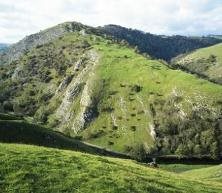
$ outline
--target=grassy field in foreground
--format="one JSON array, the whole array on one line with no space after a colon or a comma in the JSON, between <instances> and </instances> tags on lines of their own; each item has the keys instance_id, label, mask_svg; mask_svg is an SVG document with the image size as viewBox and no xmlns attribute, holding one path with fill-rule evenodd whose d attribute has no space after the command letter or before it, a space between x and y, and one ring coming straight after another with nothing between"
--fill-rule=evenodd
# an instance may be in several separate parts
<instances>
[{"instance_id":1,"label":"grassy field in foreground","mask_svg":"<svg viewBox=\"0 0 222 193\"><path fill-rule=\"evenodd\" d=\"M190 177L194 179L208 180L211 181L217 181L222 183L222 165L219 165L215 166L204 168L192 170L185 172L182 174L186 177Z\"/></svg>"},{"instance_id":2,"label":"grassy field in foreground","mask_svg":"<svg viewBox=\"0 0 222 193\"><path fill-rule=\"evenodd\" d=\"M179 175L157 169L150 168L137 164L130 160L122 160L120 159L97 156L76 152L39 147L23 145L4 144L0 144L0 191L6 193L13 192L21 193L30 192L41 193L39 192L50 193L72 192L89 193L103 193L107 192L118 193L124 193L128 192L139 193L149 192L156 193L166 193L192 192L211 193L222 192L222 187L221 183L198 181L187 179Z\"/></svg>"},{"instance_id":3,"label":"grassy field in foreground","mask_svg":"<svg viewBox=\"0 0 222 193\"><path fill-rule=\"evenodd\" d=\"M193 163L195 164L188 163L190 164L184 163L174 163L170 164L168 163L166 164L163 163L159 164L160 169L162 169L170 172L179 173L183 173L189 171L187 172L192 171L198 169L206 168L214 166L213 164L209 163L204 164L202 163Z\"/></svg>"}]
</instances>

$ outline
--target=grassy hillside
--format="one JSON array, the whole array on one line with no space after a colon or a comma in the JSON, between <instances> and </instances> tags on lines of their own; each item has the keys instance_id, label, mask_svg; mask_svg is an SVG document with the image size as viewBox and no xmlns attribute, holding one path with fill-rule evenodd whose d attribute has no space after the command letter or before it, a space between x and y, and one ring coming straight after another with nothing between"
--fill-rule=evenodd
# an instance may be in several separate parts
<instances>
[{"instance_id":1,"label":"grassy hillside","mask_svg":"<svg viewBox=\"0 0 222 193\"><path fill-rule=\"evenodd\" d=\"M107 150L103 148L98 147L85 143L73 138L68 137L59 132L55 132L49 129L36 124L30 123L24 120L20 120L22 118L14 115L0 114L0 142L11 143L27 144L51 147L62 149L67 149L95 154L100 155L106 155L123 158L128 158L129 156Z\"/></svg>"},{"instance_id":2,"label":"grassy hillside","mask_svg":"<svg viewBox=\"0 0 222 193\"><path fill-rule=\"evenodd\" d=\"M191 180L175 174L139 165L129 160L123 160L96 156L75 152L58 150L32 146L0 144L0 190L5 193L16 192L22 193L29 192L33 192L38 193L43 192L47 193L52 192L56 193L67 192L80 192L89 193L93 192L102 193L102 192L111 193L140 192L161 193L165 192L172 193L184 192L205 193L218 193L222 191L222 185L215 182L210 182Z\"/></svg>"},{"instance_id":3,"label":"grassy hillside","mask_svg":"<svg viewBox=\"0 0 222 193\"><path fill-rule=\"evenodd\" d=\"M213 181L217 181L221 183L222 183L222 165L218 165L218 166L209 167L205 168L191 170L183 173L183 177L184 176L188 178L198 179L202 180Z\"/></svg>"},{"instance_id":4,"label":"grassy hillside","mask_svg":"<svg viewBox=\"0 0 222 193\"><path fill-rule=\"evenodd\" d=\"M96 35L88 34L83 31L78 31L65 35L43 45L39 45L26 53L18 60L0 68L0 112L12 112L32 117L35 122L64 133L70 136L76 136L84 141L117 151L127 153L139 157L143 157L147 154L175 154L181 156L197 156L206 155L217 159L222 153L220 117L222 110L222 87L178 70L172 70L160 61L152 60L137 53L122 42L118 43Z\"/></svg>"},{"instance_id":5,"label":"grassy hillside","mask_svg":"<svg viewBox=\"0 0 222 193\"><path fill-rule=\"evenodd\" d=\"M99 133L102 133L100 137L90 139L89 142L102 144L104 146L110 146L121 151L131 149L132 144L138 145L142 140L147 148L154 142L150 133L153 127L159 132L159 136L163 134L162 128L157 128L159 123L162 127L169 127L169 130L174 129L171 127L179 127L184 120L183 115L176 115L178 111L182 114L185 113L188 119L192 119L193 114L189 118L189 113L194 113L187 109L195 107L194 103L199 103L198 106L204 101L212 99L212 104L219 100L218 96L221 95L221 87L196 78L194 76L188 75L179 71L174 71L169 69L158 61L153 60L149 60L124 47L115 46L106 46L106 44L99 44L97 47L102 50L102 57L100 61L102 65L99 66L97 70L98 74L103 80L108 81L107 86L102 91L104 99L101 100L99 105L106 109L110 107L112 108L111 112L102 112L100 116L90 125L90 129L84 131L84 137L87 138L87 134L95 130ZM163 119L169 116L168 123L163 123ZM193 100L193 104L190 106L190 102L186 100ZM179 106L173 107L177 102ZM114 134L117 129L117 136ZM171 131L176 134L178 131ZM203 113L202 110L197 113ZM111 127L111 131L107 130ZM172 126L176 124L178 126ZM103 129L101 130L101 125Z\"/></svg>"},{"instance_id":6,"label":"grassy hillside","mask_svg":"<svg viewBox=\"0 0 222 193\"><path fill-rule=\"evenodd\" d=\"M173 60L173 64L181 68L183 68L191 72L196 73L212 81L222 84L222 44L218 44L213 46L205 48L199 49L190 54L183 56L181 56Z\"/></svg>"}]
</instances>

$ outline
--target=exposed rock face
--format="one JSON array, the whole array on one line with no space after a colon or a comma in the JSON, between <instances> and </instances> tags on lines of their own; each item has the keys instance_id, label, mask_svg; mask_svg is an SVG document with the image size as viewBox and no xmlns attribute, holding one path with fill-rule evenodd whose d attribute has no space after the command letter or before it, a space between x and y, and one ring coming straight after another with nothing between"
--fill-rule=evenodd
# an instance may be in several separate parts
<instances>
[{"instance_id":1,"label":"exposed rock face","mask_svg":"<svg viewBox=\"0 0 222 193\"><path fill-rule=\"evenodd\" d=\"M22 66L17 66L15 69L13 74L12 75L12 80L15 80L21 76L22 72Z\"/></svg>"},{"instance_id":2,"label":"exposed rock face","mask_svg":"<svg viewBox=\"0 0 222 193\"><path fill-rule=\"evenodd\" d=\"M64 78L64 79L59 86L57 92L60 92L64 90L69 84L72 80L73 79L73 75L69 76Z\"/></svg>"},{"instance_id":3,"label":"exposed rock face","mask_svg":"<svg viewBox=\"0 0 222 193\"><path fill-rule=\"evenodd\" d=\"M153 124L149 124L150 134L154 140L156 139L156 135L154 125Z\"/></svg>"},{"instance_id":4,"label":"exposed rock face","mask_svg":"<svg viewBox=\"0 0 222 193\"><path fill-rule=\"evenodd\" d=\"M75 77L72 78L72 81L67 81L68 77L60 84L58 92L64 90L67 85L67 87L65 91L63 99L61 104L57 110L57 115L62 122L61 124L68 124L66 123L70 121L71 129L76 133L84 128L87 123L90 122L95 114L95 102L93 99L92 95L94 95L93 90L92 80L94 77L94 70L96 66L98 63L99 57L97 53L93 50L89 50L85 55L87 59L87 63L80 73ZM80 95L81 100L79 105L80 105L78 114L73 115L72 108L73 104L79 95Z\"/></svg>"},{"instance_id":5,"label":"exposed rock face","mask_svg":"<svg viewBox=\"0 0 222 193\"><path fill-rule=\"evenodd\" d=\"M79 59L76 63L74 67L75 72L76 71L79 70L79 69L82 65L83 64L83 60L81 59Z\"/></svg>"},{"instance_id":6,"label":"exposed rock face","mask_svg":"<svg viewBox=\"0 0 222 193\"><path fill-rule=\"evenodd\" d=\"M82 93L80 104L80 111L75 120L73 124L73 130L77 133L85 127L87 123L89 123L93 118L95 114L96 116L96 101L94 101L93 96L95 94L93 89L94 89L92 84L91 83L94 77L94 70L96 66L98 63L99 57L97 53L95 51L91 50L89 53L91 67L92 68L88 69L89 73L87 82L86 83L84 89Z\"/></svg>"}]
</instances>

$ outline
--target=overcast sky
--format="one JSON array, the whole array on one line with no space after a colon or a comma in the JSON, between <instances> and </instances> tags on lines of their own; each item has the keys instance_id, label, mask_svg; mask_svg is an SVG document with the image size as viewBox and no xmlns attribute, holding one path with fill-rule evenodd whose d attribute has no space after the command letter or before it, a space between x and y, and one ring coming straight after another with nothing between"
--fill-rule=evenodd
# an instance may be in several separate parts
<instances>
[{"instance_id":1,"label":"overcast sky","mask_svg":"<svg viewBox=\"0 0 222 193\"><path fill-rule=\"evenodd\" d=\"M191 35L222 34L222 0L0 0L0 42L13 43L32 33L34 33L46 28L67 21L75 21L94 26L99 26L107 24L117 24L127 27L134 28L153 33L170 35L174 34Z\"/></svg>"}]
</instances>

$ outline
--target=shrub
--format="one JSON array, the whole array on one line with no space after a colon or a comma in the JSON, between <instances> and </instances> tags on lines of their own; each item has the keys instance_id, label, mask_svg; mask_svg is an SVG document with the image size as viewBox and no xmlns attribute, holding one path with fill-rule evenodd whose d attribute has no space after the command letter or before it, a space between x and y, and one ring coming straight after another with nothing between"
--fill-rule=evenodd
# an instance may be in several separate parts
<instances>
[{"instance_id":1,"label":"shrub","mask_svg":"<svg viewBox=\"0 0 222 193\"><path fill-rule=\"evenodd\" d=\"M134 158L135 159L139 161L146 161L148 158L148 153L143 144L139 144L133 147L132 148L130 151L130 153Z\"/></svg>"},{"instance_id":2,"label":"shrub","mask_svg":"<svg viewBox=\"0 0 222 193\"><path fill-rule=\"evenodd\" d=\"M92 138L96 138L100 137L105 134L105 131L101 129L100 130L94 131L94 132L89 134L89 139Z\"/></svg>"},{"instance_id":3,"label":"shrub","mask_svg":"<svg viewBox=\"0 0 222 193\"><path fill-rule=\"evenodd\" d=\"M140 92L142 89L142 87L138 85L134 85L133 87L132 85L131 91L136 92Z\"/></svg>"},{"instance_id":4,"label":"shrub","mask_svg":"<svg viewBox=\"0 0 222 193\"><path fill-rule=\"evenodd\" d=\"M36 49L38 49L42 47L44 46L42 45L38 45L37 44Z\"/></svg>"},{"instance_id":5,"label":"shrub","mask_svg":"<svg viewBox=\"0 0 222 193\"><path fill-rule=\"evenodd\" d=\"M126 85L121 83L120 86L121 87L126 87Z\"/></svg>"},{"instance_id":6,"label":"shrub","mask_svg":"<svg viewBox=\"0 0 222 193\"><path fill-rule=\"evenodd\" d=\"M114 145L114 142L110 141L108 141L108 145Z\"/></svg>"},{"instance_id":7,"label":"shrub","mask_svg":"<svg viewBox=\"0 0 222 193\"><path fill-rule=\"evenodd\" d=\"M136 130L136 126L131 126L131 129L134 133Z\"/></svg>"},{"instance_id":8,"label":"shrub","mask_svg":"<svg viewBox=\"0 0 222 193\"><path fill-rule=\"evenodd\" d=\"M109 94L110 96L115 95L119 92L117 91L110 91Z\"/></svg>"},{"instance_id":9,"label":"shrub","mask_svg":"<svg viewBox=\"0 0 222 193\"><path fill-rule=\"evenodd\" d=\"M3 103L3 107L4 111L7 111L5 112L10 111L12 112L13 110L13 104L9 101L4 101Z\"/></svg>"},{"instance_id":10,"label":"shrub","mask_svg":"<svg viewBox=\"0 0 222 193\"><path fill-rule=\"evenodd\" d=\"M39 122L46 123L48 118L48 114L45 108L44 107L40 107L37 111L34 116L34 119Z\"/></svg>"},{"instance_id":11,"label":"shrub","mask_svg":"<svg viewBox=\"0 0 222 193\"><path fill-rule=\"evenodd\" d=\"M189 154L189 150L187 146L182 144L180 144L175 152L178 156L183 157L181 156L188 155Z\"/></svg>"},{"instance_id":12,"label":"shrub","mask_svg":"<svg viewBox=\"0 0 222 193\"><path fill-rule=\"evenodd\" d=\"M77 135L73 137L74 139L78 140L82 140L83 138L83 136Z\"/></svg>"},{"instance_id":13,"label":"shrub","mask_svg":"<svg viewBox=\"0 0 222 193\"><path fill-rule=\"evenodd\" d=\"M112 127L113 130L117 130L118 128L118 126L114 125Z\"/></svg>"},{"instance_id":14,"label":"shrub","mask_svg":"<svg viewBox=\"0 0 222 193\"><path fill-rule=\"evenodd\" d=\"M216 62L216 56L212 54L211 54L208 59L209 62L214 63Z\"/></svg>"},{"instance_id":15,"label":"shrub","mask_svg":"<svg viewBox=\"0 0 222 193\"><path fill-rule=\"evenodd\" d=\"M114 108L112 107L104 107L102 110L102 112L109 112L110 113L114 111Z\"/></svg>"}]
</instances>

